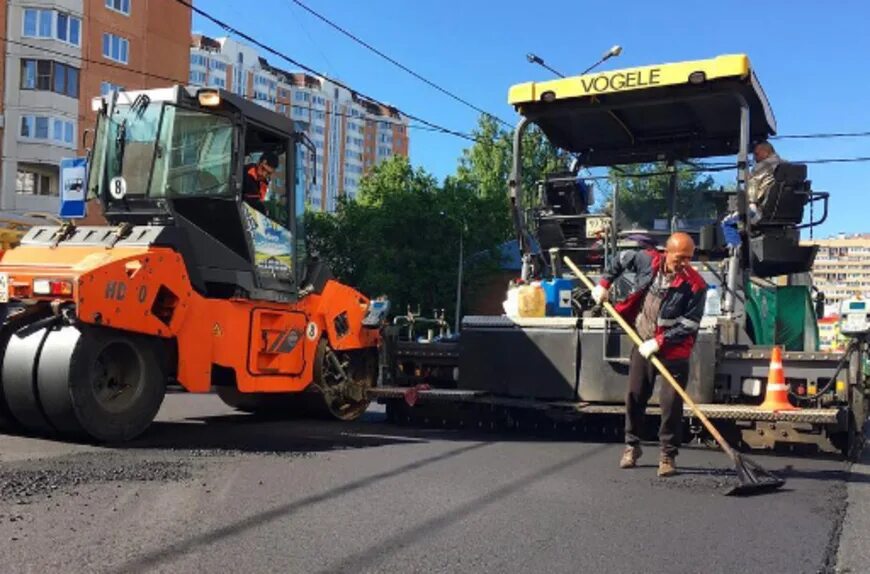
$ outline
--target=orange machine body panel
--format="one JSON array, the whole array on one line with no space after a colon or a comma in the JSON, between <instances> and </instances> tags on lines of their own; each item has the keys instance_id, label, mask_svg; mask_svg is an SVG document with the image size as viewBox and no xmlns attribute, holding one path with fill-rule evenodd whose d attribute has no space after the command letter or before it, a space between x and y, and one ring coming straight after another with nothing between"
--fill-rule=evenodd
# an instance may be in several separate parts
<instances>
[{"instance_id":1,"label":"orange machine body panel","mask_svg":"<svg viewBox=\"0 0 870 574\"><path fill-rule=\"evenodd\" d=\"M0 272L8 275L9 295L16 298L58 300L74 303L76 315L82 322L176 340L178 358L176 379L190 392L206 392L210 389L213 365L234 369L239 390L243 392L290 392L303 390L312 382L317 344L324 336L335 350L374 348L378 345L378 330L361 327L370 300L353 289L330 279L321 294L309 294L295 303L280 303L242 299L209 299L196 292L190 282L182 257L172 249L160 247L61 246L55 248L23 245L6 252L0 262ZM34 280L67 281L72 284L72 294L63 296L33 294Z\"/></svg>"}]
</instances>

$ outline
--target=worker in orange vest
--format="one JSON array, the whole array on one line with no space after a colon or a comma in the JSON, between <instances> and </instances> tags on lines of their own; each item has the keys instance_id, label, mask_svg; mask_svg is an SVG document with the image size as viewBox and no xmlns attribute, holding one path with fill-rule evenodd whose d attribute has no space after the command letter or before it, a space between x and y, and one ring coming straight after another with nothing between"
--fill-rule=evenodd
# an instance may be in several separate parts
<instances>
[{"instance_id":1,"label":"worker in orange vest","mask_svg":"<svg viewBox=\"0 0 870 574\"><path fill-rule=\"evenodd\" d=\"M243 199L250 205L259 211L265 214L265 200L271 178L278 166L279 162L277 155L272 152L266 152L262 154L257 163L248 164L244 166L243 194Z\"/></svg>"}]
</instances>

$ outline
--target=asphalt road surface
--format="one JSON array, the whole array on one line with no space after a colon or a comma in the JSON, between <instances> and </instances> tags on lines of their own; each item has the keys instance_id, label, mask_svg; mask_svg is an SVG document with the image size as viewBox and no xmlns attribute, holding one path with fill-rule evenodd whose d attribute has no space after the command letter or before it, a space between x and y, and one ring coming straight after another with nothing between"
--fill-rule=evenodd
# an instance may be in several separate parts
<instances>
[{"instance_id":1,"label":"asphalt road surface","mask_svg":"<svg viewBox=\"0 0 870 574\"><path fill-rule=\"evenodd\" d=\"M849 509L849 492L866 485L868 474L849 474L849 466L842 461L755 455L754 460L787 478L786 488L773 494L743 499L722 496L722 490L733 483L728 460L718 450L685 449L678 460L683 473L665 480L655 477L656 446L647 447L639 469L619 470L620 444L534 438L528 435L415 430L387 425L376 408L357 424L317 421L265 421L227 409L216 397L171 394L151 430L127 449L107 449L0 434L0 569L5 572L302 572L496 572L776 573L835 572L837 561L851 563L848 571L859 572L862 564L858 550L840 548L841 538L861 549L865 531L849 531L868 525L866 506Z\"/></svg>"}]
</instances>

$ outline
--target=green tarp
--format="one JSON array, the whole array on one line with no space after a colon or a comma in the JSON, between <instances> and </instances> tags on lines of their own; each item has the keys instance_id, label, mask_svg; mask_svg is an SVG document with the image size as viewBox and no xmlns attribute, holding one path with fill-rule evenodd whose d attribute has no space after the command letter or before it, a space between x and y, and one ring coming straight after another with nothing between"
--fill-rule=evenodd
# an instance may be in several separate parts
<instances>
[{"instance_id":1,"label":"green tarp","mask_svg":"<svg viewBox=\"0 0 870 574\"><path fill-rule=\"evenodd\" d=\"M748 295L746 304L747 318L751 321L753 342L758 345L782 345L786 351L818 351L818 329L812 300L809 289L804 286L762 286L749 281L745 289Z\"/></svg>"}]
</instances>

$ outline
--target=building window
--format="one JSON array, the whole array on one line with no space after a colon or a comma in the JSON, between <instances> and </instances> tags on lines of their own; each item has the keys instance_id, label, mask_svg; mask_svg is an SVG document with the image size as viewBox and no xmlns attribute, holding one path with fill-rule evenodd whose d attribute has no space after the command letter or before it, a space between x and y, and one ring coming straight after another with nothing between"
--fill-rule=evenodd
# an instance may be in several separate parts
<instances>
[{"instance_id":1,"label":"building window","mask_svg":"<svg viewBox=\"0 0 870 574\"><path fill-rule=\"evenodd\" d=\"M255 85L263 86L268 88L271 90L275 89L276 85L277 85L275 81L270 79L267 77L257 75L255 78Z\"/></svg>"},{"instance_id":2,"label":"building window","mask_svg":"<svg viewBox=\"0 0 870 574\"><path fill-rule=\"evenodd\" d=\"M74 98L79 98L79 69L62 63L47 60L21 59L21 89L28 90L51 91Z\"/></svg>"},{"instance_id":3,"label":"building window","mask_svg":"<svg viewBox=\"0 0 870 574\"><path fill-rule=\"evenodd\" d=\"M63 141L64 137L64 124L62 120L58 119L53 119L53 139L57 141Z\"/></svg>"},{"instance_id":4,"label":"building window","mask_svg":"<svg viewBox=\"0 0 870 574\"><path fill-rule=\"evenodd\" d=\"M69 15L62 13L58 13L56 21L57 26L57 30L56 34L58 39L64 41L68 41L69 33Z\"/></svg>"},{"instance_id":5,"label":"building window","mask_svg":"<svg viewBox=\"0 0 870 574\"><path fill-rule=\"evenodd\" d=\"M54 14L54 10L29 9L25 9L23 19L23 30L22 34L24 37L37 38L53 38L52 27Z\"/></svg>"},{"instance_id":6,"label":"building window","mask_svg":"<svg viewBox=\"0 0 870 574\"><path fill-rule=\"evenodd\" d=\"M206 82L206 73L201 71L191 70L189 76L189 80L191 84L200 85L204 85Z\"/></svg>"},{"instance_id":7,"label":"building window","mask_svg":"<svg viewBox=\"0 0 870 574\"><path fill-rule=\"evenodd\" d=\"M255 89L253 98L258 101L274 103L275 99L267 93Z\"/></svg>"},{"instance_id":8,"label":"building window","mask_svg":"<svg viewBox=\"0 0 870 574\"><path fill-rule=\"evenodd\" d=\"M104 57L124 64L128 64L128 53L129 43L127 39L108 33L103 33L103 48L102 53Z\"/></svg>"},{"instance_id":9,"label":"building window","mask_svg":"<svg viewBox=\"0 0 870 574\"><path fill-rule=\"evenodd\" d=\"M105 0L106 7L110 9L121 13L126 15L130 15L130 0Z\"/></svg>"},{"instance_id":10,"label":"building window","mask_svg":"<svg viewBox=\"0 0 870 574\"><path fill-rule=\"evenodd\" d=\"M36 84L34 89L45 91L51 90L51 62L46 60L36 61Z\"/></svg>"},{"instance_id":11,"label":"building window","mask_svg":"<svg viewBox=\"0 0 870 574\"><path fill-rule=\"evenodd\" d=\"M75 147L75 122L62 118L55 118L47 116L30 115L26 115L21 118L20 136L26 140L42 140L61 145L65 147Z\"/></svg>"},{"instance_id":12,"label":"building window","mask_svg":"<svg viewBox=\"0 0 870 574\"><path fill-rule=\"evenodd\" d=\"M56 176L51 173L41 166L32 166L20 165L17 171L16 184L16 193L20 194L37 195L57 195Z\"/></svg>"},{"instance_id":13,"label":"building window","mask_svg":"<svg viewBox=\"0 0 870 574\"><path fill-rule=\"evenodd\" d=\"M109 95L112 91L124 91L124 87L120 85L107 82L101 82L100 95L105 96Z\"/></svg>"},{"instance_id":14,"label":"building window","mask_svg":"<svg viewBox=\"0 0 870 574\"><path fill-rule=\"evenodd\" d=\"M81 19L67 13L44 9L24 9L22 36L30 38L55 39L76 46L80 46Z\"/></svg>"},{"instance_id":15,"label":"building window","mask_svg":"<svg viewBox=\"0 0 870 574\"><path fill-rule=\"evenodd\" d=\"M49 118L44 116L31 116L29 119L33 120L33 123L29 130L29 131L35 139L48 139L48 132Z\"/></svg>"},{"instance_id":16,"label":"building window","mask_svg":"<svg viewBox=\"0 0 870 574\"><path fill-rule=\"evenodd\" d=\"M58 28L57 35L59 39L72 45L76 46L80 46L80 33L81 21L79 18L60 13L58 13ZM61 23L61 17L63 17L63 23Z\"/></svg>"}]
</instances>

